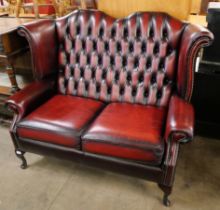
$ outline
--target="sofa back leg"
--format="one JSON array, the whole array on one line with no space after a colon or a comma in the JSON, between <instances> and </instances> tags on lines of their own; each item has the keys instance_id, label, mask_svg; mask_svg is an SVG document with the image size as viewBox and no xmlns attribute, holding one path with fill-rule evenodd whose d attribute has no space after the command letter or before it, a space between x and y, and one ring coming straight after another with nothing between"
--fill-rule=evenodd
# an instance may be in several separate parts
<instances>
[{"instance_id":1,"label":"sofa back leg","mask_svg":"<svg viewBox=\"0 0 220 210\"><path fill-rule=\"evenodd\" d=\"M22 162L21 166L20 164L21 169L26 169L27 167L27 162L24 156L25 152L22 151L18 149L16 149L15 152L16 155Z\"/></svg>"}]
</instances>

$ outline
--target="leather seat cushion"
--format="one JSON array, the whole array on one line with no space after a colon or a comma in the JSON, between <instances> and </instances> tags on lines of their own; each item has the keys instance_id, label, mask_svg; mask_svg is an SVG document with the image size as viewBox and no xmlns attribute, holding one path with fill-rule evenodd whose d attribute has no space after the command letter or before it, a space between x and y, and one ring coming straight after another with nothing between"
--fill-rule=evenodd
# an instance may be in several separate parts
<instances>
[{"instance_id":1,"label":"leather seat cushion","mask_svg":"<svg viewBox=\"0 0 220 210\"><path fill-rule=\"evenodd\" d=\"M102 102L96 101L92 99L60 95L56 95L23 119L17 126L17 133L19 137L23 138L36 140L48 142L65 146L72 147L80 147L80 136L83 131L88 125L97 115L100 111L104 105Z\"/></svg>"},{"instance_id":2,"label":"leather seat cushion","mask_svg":"<svg viewBox=\"0 0 220 210\"><path fill-rule=\"evenodd\" d=\"M82 147L83 151L110 156L132 160L139 162L146 162L155 165L160 164L162 160L164 151L163 129L166 115L166 109L157 107L149 106L137 105L122 103L113 103L108 105L96 119L82 137Z\"/></svg>"}]
</instances>

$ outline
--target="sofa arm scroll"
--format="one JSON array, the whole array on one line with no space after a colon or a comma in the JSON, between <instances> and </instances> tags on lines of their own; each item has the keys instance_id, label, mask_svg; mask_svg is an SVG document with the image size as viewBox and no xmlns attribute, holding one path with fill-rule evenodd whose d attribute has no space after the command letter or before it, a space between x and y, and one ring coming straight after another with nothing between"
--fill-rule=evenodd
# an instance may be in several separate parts
<instances>
[{"instance_id":1,"label":"sofa arm scroll","mask_svg":"<svg viewBox=\"0 0 220 210\"><path fill-rule=\"evenodd\" d=\"M189 103L182 99L177 96L172 96L171 100L170 101L167 119L166 126L165 135L165 139L167 142L170 138L171 137L175 137L173 139L180 142L187 142L191 140L192 140L194 132L194 110L193 106Z\"/></svg>"},{"instance_id":2,"label":"sofa arm scroll","mask_svg":"<svg viewBox=\"0 0 220 210\"><path fill-rule=\"evenodd\" d=\"M44 81L37 81L32 83L20 91L11 96L5 103L7 107L13 111L18 115L17 120L18 121L40 105L47 100L53 95L54 89L54 83L55 82L46 80Z\"/></svg>"},{"instance_id":3,"label":"sofa arm scroll","mask_svg":"<svg viewBox=\"0 0 220 210\"><path fill-rule=\"evenodd\" d=\"M211 45L212 42L214 38L213 34L207 29L203 27L198 25L188 24L185 28L182 37L180 48L178 66L177 82L178 94L179 95L187 101L190 101L192 95L193 87L194 75L194 71L196 63L196 59L199 52L201 48Z\"/></svg>"}]
</instances>

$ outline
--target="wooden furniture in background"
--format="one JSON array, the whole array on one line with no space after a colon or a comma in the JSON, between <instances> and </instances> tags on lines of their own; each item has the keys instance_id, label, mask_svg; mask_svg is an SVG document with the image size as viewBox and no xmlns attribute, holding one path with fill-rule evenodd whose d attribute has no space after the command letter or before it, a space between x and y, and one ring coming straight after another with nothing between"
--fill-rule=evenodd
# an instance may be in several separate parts
<instances>
[{"instance_id":1,"label":"wooden furniture in background","mask_svg":"<svg viewBox=\"0 0 220 210\"><path fill-rule=\"evenodd\" d=\"M200 14L201 4L202 0L192 0L191 3L191 14Z\"/></svg>"},{"instance_id":2,"label":"wooden furniture in background","mask_svg":"<svg viewBox=\"0 0 220 210\"><path fill-rule=\"evenodd\" d=\"M207 14L208 6L209 2L219 2L219 0L201 0L201 6L200 13L204 15Z\"/></svg>"},{"instance_id":3,"label":"wooden furniture in background","mask_svg":"<svg viewBox=\"0 0 220 210\"><path fill-rule=\"evenodd\" d=\"M53 4L55 8L56 14L57 17L61 17L67 14L76 9L93 9L97 8L96 1L94 0L53 0ZM112 1L108 2L111 3L111 2Z\"/></svg>"},{"instance_id":4,"label":"wooden furniture in background","mask_svg":"<svg viewBox=\"0 0 220 210\"><path fill-rule=\"evenodd\" d=\"M18 84L15 77L16 65L17 65L19 61L25 68L29 70L30 73L31 69L31 66L30 59L26 59L26 63L23 63L23 59L20 60L20 58L27 57L29 52L29 49L27 41L22 37L17 34L16 28L20 25L24 23L32 21L32 19L10 18L0 18L0 57L1 71L1 75L7 74L5 75L7 76L8 75L9 84L7 85L0 84L0 124L2 121L2 115L9 115L9 114L5 108L4 110L4 102L8 96L9 96L18 90L19 90Z\"/></svg>"},{"instance_id":5,"label":"wooden furniture in background","mask_svg":"<svg viewBox=\"0 0 220 210\"><path fill-rule=\"evenodd\" d=\"M183 20L187 20L190 13L191 1L192 0L186 0L182 1L178 0L168 0L170 1L164 0L98 0L97 2L97 6L99 10L103 11L108 14L115 17L124 17L134 12L139 11L161 11L166 12L171 15L179 19Z\"/></svg>"},{"instance_id":6,"label":"wooden furniture in background","mask_svg":"<svg viewBox=\"0 0 220 210\"><path fill-rule=\"evenodd\" d=\"M190 15L188 19L189 22L193 24L197 24L202 26L207 27L207 25L206 16L202 15Z\"/></svg>"},{"instance_id":7,"label":"wooden furniture in background","mask_svg":"<svg viewBox=\"0 0 220 210\"><path fill-rule=\"evenodd\" d=\"M0 0L0 16L5 15L7 15L8 14L9 4L8 2L4 0Z\"/></svg>"},{"instance_id":8,"label":"wooden furniture in background","mask_svg":"<svg viewBox=\"0 0 220 210\"><path fill-rule=\"evenodd\" d=\"M1 95L1 93L10 95L10 93L15 91L19 89L15 78L14 69L15 62L16 58L26 52L27 52L28 48L27 41L23 38L18 35L16 30L17 26L18 26L26 22L29 22L33 20L31 19L27 19L1 18L0 21L0 29L1 47L0 58L0 62L5 64L6 68L6 72L8 73L11 84L11 87L7 88L0 87L2 88L0 89L4 90L4 92L0 92Z\"/></svg>"},{"instance_id":9,"label":"wooden furniture in background","mask_svg":"<svg viewBox=\"0 0 220 210\"><path fill-rule=\"evenodd\" d=\"M21 9L23 8L24 10L28 8L31 12L31 14L22 14L22 17L26 17L25 16L29 17L33 17L38 18L48 16L52 14L50 14L44 13L46 14L41 14L39 11L39 7L50 7L50 6L54 7L54 4L52 2L48 1L41 2L40 0L35 0L27 1L27 2L24 0L17 0L15 12L15 16L18 17L20 17ZM32 9L34 12L34 14L32 14Z\"/></svg>"}]
</instances>

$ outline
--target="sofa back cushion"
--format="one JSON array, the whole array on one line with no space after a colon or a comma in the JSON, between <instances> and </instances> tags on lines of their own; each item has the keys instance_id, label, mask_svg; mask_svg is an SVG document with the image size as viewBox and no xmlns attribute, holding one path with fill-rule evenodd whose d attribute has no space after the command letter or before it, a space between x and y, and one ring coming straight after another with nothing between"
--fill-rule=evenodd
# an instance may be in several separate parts
<instances>
[{"instance_id":1,"label":"sofa back cushion","mask_svg":"<svg viewBox=\"0 0 220 210\"><path fill-rule=\"evenodd\" d=\"M58 88L60 93L65 94L91 98L101 100L107 102L123 102L162 106L167 106L172 91L176 81L175 78L177 72L178 53L181 36L185 26L185 24L163 13L138 12L124 19L115 19L99 11L78 10L56 22L59 44L59 69Z\"/></svg>"}]
</instances>

